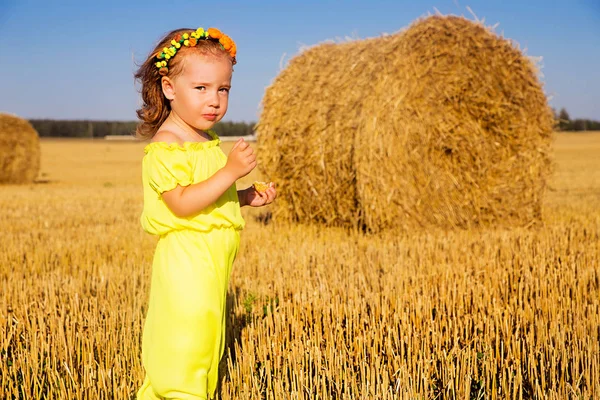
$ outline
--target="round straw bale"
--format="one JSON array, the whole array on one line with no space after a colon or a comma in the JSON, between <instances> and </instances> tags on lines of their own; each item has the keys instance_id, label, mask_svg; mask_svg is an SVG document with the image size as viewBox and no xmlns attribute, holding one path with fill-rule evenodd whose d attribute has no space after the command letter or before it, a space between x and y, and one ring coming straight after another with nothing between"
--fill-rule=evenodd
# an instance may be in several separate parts
<instances>
[{"instance_id":1,"label":"round straw bale","mask_svg":"<svg viewBox=\"0 0 600 400\"><path fill-rule=\"evenodd\" d=\"M38 133L31 125L28 121L12 115L4 114L0 114L0 184L18 184L31 183L37 178L40 166L40 146Z\"/></svg>"},{"instance_id":2,"label":"round straw bale","mask_svg":"<svg viewBox=\"0 0 600 400\"><path fill-rule=\"evenodd\" d=\"M265 175L277 183L280 192L275 217L291 220L363 228L374 231L390 228L412 229L430 227L451 228L495 225L510 226L530 225L540 220L542 197L550 170L549 151L554 121L533 62L514 45L479 23L455 16L433 16L417 21L404 31L393 35L347 43L318 45L296 56L266 91L258 127L259 161Z\"/></svg>"}]
</instances>

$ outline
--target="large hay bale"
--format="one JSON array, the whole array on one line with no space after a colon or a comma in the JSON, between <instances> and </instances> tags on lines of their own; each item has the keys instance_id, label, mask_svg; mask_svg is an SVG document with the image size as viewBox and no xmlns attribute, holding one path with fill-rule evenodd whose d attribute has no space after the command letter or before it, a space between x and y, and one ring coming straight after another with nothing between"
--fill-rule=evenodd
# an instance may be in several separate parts
<instances>
[{"instance_id":1,"label":"large hay bale","mask_svg":"<svg viewBox=\"0 0 600 400\"><path fill-rule=\"evenodd\" d=\"M553 116L538 79L535 64L510 42L479 23L455 16L434 16L417 21L403 32L378 38L344 43L318 45L296 56L268 88L263 99L263 109L258 125L259 161L265 175L278 183L280 195L274 216L288 220L364 228L373 231L394 227L406 230L434 226L444 228L495 225L531 225L541 218L541 200L550 170L549 151L553 126Z\"/></svg>"},{"instance_id":2,"label":"large hay bale","mask_svg":"<svg viewBox=\"0 0 600 400\"><path fill-rule=\"evenodd\" d=\"M31 125L28 121L12 115L4 114L0 114L0 184L18 184L31 183L37 178L40 167L40 146L38 133Z\"/></svg>"}]
</instances>

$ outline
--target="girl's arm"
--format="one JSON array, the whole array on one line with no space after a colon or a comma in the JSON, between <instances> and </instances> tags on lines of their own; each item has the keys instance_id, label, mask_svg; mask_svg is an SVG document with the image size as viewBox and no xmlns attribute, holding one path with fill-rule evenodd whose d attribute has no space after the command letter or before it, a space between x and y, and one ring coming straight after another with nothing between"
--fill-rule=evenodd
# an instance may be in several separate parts
<instances>
[{"instance_id":1,"label":"girl's arm","mask_svg":"<svg viewBox=\"0 0 600 400\"><path fill-rule=\"evenodd\" d=\"M178 217L183 218L191 216L196 214L215 202L226 190L234 184L236 180L246 175L254 169L256 165L256 157L251 147L241 138L234 146L230 152L225 166L208 179L204 181L184 187L178 185L175 189L163 193L162 197L169 209Z\"/></svg>"}]
</instances>

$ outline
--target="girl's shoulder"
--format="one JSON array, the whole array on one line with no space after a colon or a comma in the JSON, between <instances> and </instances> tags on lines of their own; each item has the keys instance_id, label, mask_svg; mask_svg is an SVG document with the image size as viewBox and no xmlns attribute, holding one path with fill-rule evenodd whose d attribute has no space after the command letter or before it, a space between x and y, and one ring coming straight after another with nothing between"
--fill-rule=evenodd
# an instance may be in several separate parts
<instances>
[{"instance_id":1,"label":"girl's shoulder","mask_svg":"<svg viewBox=\"0 0 600 400\"><path fill-rule=\"evenodd\" d=\"M158 132L151 138L151 143L163 142L167 144L171 144L175 143L183 146L185 141L173 132L167 130L163 130Z\"/></svg>"}]
</instances>

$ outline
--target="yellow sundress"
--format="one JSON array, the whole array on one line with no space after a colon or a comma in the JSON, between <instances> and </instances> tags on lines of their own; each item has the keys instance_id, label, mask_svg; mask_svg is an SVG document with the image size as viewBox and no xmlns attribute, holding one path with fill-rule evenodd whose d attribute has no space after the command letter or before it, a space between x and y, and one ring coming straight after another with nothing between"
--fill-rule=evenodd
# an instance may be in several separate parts
<instances>
[{"instance_id":1,"label":"yellow sundress","mask_svg":"<svg viewBox=\"0 0 600 400\"><path fill-rule=\"evenodd\" d=\"M147 145L142 163L144 205L141 221L144 230L159 237L152 265L152 275L148 309L144 327L142 345L142 361L147 375L137 394L137 399L211 399L214 395L218 379L218 365L224 350L226 297L231 269L239 247L239 232L244 226L235 185L231 187L213 204L196 215L186 218L178 218L168 208L160 195L178 185L185 186L206 180L226 164L227 158L219 146L220 141L214 132L208 132L213 140L205 142L187 142L182 145L154 142Z\"/></svg>"}]
</instances>

